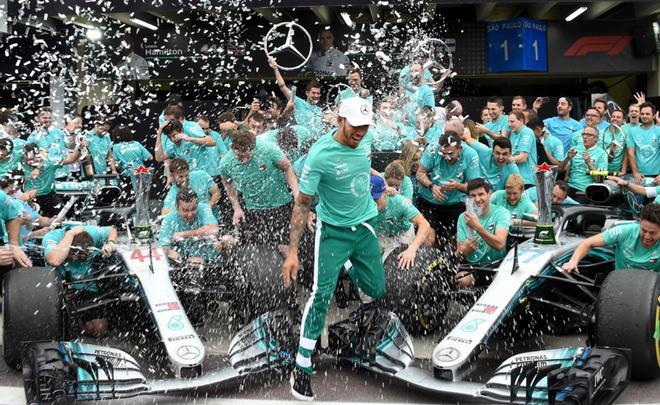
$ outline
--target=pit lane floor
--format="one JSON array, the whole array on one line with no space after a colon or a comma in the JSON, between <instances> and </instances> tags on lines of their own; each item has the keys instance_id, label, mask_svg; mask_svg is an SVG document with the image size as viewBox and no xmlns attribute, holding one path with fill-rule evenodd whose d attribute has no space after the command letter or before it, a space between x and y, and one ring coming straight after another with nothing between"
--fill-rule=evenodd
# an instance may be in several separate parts
<instances>
[{"instance_id":1,"label":"pit lane floor","mask_svg":"<svg viewBox=\"0 0 660 405\"><path fill-rule=\"evenodd\" d=\"M362 370L354 370L351 366L336 362L332 357L322 356L317 360L313 383L317 400L328 403L459 403L459 398L435 395L408 388L397 381ZM112 402L112 404L182 404L186 403L205 404L243 404L252 405L267 403L286 404L292 399L289 390L288 376L273 376L267 380L253 378L191 393L167 396L149 396ZM212 369L215 364L220 364L233 335L227 328L216 326L229 324L224 316L220 316L214 327L203 327L198 332L205 337L208 356L207 369ZM0 405L24 404L22 379L19 373L9 369L0 356ZM515 352L539 350L547 347L578 346L584 343L584 335L567 335L563 336L543 335L535 338L523 339L515 343ZM660 403L660 380L646 382L632 382L615 403L621 404L636 403ZM473 376L475 380L487 379L487 373L478 370L491 370L514 352L499 347L487 354L483 354L478 361L479 366ZM446 330L439 330L432 335L414 339L416 357L420 359L430 359L435 344L445 335ZM329 313L329 323L346 318L350 310L337 308L333 305ZM123 347L120 336L110 336L101 343L119 348ZM454 306L448 324L453 325L460 319L462 308ZM471 403L462 399L461 403Z\"/></svg>"}]
</instances>

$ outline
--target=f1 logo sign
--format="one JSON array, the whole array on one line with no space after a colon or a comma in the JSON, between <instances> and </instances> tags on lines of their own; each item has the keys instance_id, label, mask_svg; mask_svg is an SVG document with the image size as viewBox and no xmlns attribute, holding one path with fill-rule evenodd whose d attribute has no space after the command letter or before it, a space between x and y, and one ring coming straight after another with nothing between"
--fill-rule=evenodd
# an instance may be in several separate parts
<instances>
[{"instance_id":1,"label":"f1 logo sign","mask_svg":"<svg viewBox=\"0 0 660 405\"><path fill-rule=\"evenodd\" d=\"M632 36L627 36L611 35L609 36L585 36L578 39L569 47L564 54L565 57L570 57L583 56L590 53L606 53L611 56L615 56L619 54L629 45L633 38Z\"/></svg>"}]
</instances>

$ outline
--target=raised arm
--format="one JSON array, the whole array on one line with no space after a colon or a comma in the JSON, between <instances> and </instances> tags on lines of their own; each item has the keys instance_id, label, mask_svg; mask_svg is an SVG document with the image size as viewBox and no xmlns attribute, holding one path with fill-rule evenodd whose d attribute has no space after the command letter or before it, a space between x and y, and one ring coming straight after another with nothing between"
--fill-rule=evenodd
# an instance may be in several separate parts
<instances>
[{"instance_id":1,"label":"raised arm","mask_svg":"<svg viewBox=\"0 0 660 405\"><path fill-rule=\"evenodd\" d=\"M287 88L286 84L280 72L275 59L269 56L268 63L273 70L276 80L278 86L283 95L286 97L287 101L291 101L295 95L292 92L289 88Z\"/></svg>"}]
</instances>

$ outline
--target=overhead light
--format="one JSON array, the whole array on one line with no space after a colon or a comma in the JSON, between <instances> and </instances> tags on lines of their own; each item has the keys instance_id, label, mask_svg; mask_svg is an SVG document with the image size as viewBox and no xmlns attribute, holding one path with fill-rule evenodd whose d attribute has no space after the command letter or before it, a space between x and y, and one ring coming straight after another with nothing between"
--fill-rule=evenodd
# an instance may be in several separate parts
<instances>
[{"instance_id":1,"label":"overhead light","mask_svg":"<svg viewBox=\"0 0 660 405\"><path fill-rule=\"evenodd\" d=\"M573 20L586 11L587 11L588 7L586 6L582 6L580 7L579 7L569 15L565 18L565 21L569 22Z\"/></svg>"},{"instance_id":2,"label":"overhead light","mask_svg":"<svg viewBox=\"0 0 660 405\"><path fill-rule=\"evenodd\" d=\"M85 34L88 39L92 41L97 41L101 39L102 37L102 33L99 29L95 28L88 28Z\"/></svg>"},{"instance_id":3,"label":"overhead light","mask_svg":"<svg viewBox=\"0 0 660 405\"><path fill-rule=\"evenodd\" d=\"M130 17L130 21L138 25L143 27L154 31L158 30L158 27L148 22L136 17Z\"/></svg>"},{"instance_id":4,"label":"overhead light","mask_svg":"<svg viewBox=\"0 0 660 405\"><path fill-rule=\"evenodd\" d=\"M345 24L349 27L354 28L354 23L351 18L348 12L341 12L340 15Z\"/></svg>"}]
</instances>

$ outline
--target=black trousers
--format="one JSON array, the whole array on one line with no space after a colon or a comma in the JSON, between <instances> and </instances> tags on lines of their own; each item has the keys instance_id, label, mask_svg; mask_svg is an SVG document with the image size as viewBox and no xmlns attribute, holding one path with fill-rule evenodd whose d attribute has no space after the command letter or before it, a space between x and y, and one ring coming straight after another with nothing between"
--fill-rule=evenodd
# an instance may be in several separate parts
<instances>
[{"instance_id":1,"label":"black trousers","mask_svg":"<svg viewBox=\"0 0 660 405\"><path fill-rule=\"evenodd\" d=\"M245 222L241 227L241 239L259 244L272 245L288 244L289 240L289 225L291 217L293 205L293 201L273 209L255 210L245 209Z\"/></svg>"}]
</instances>

